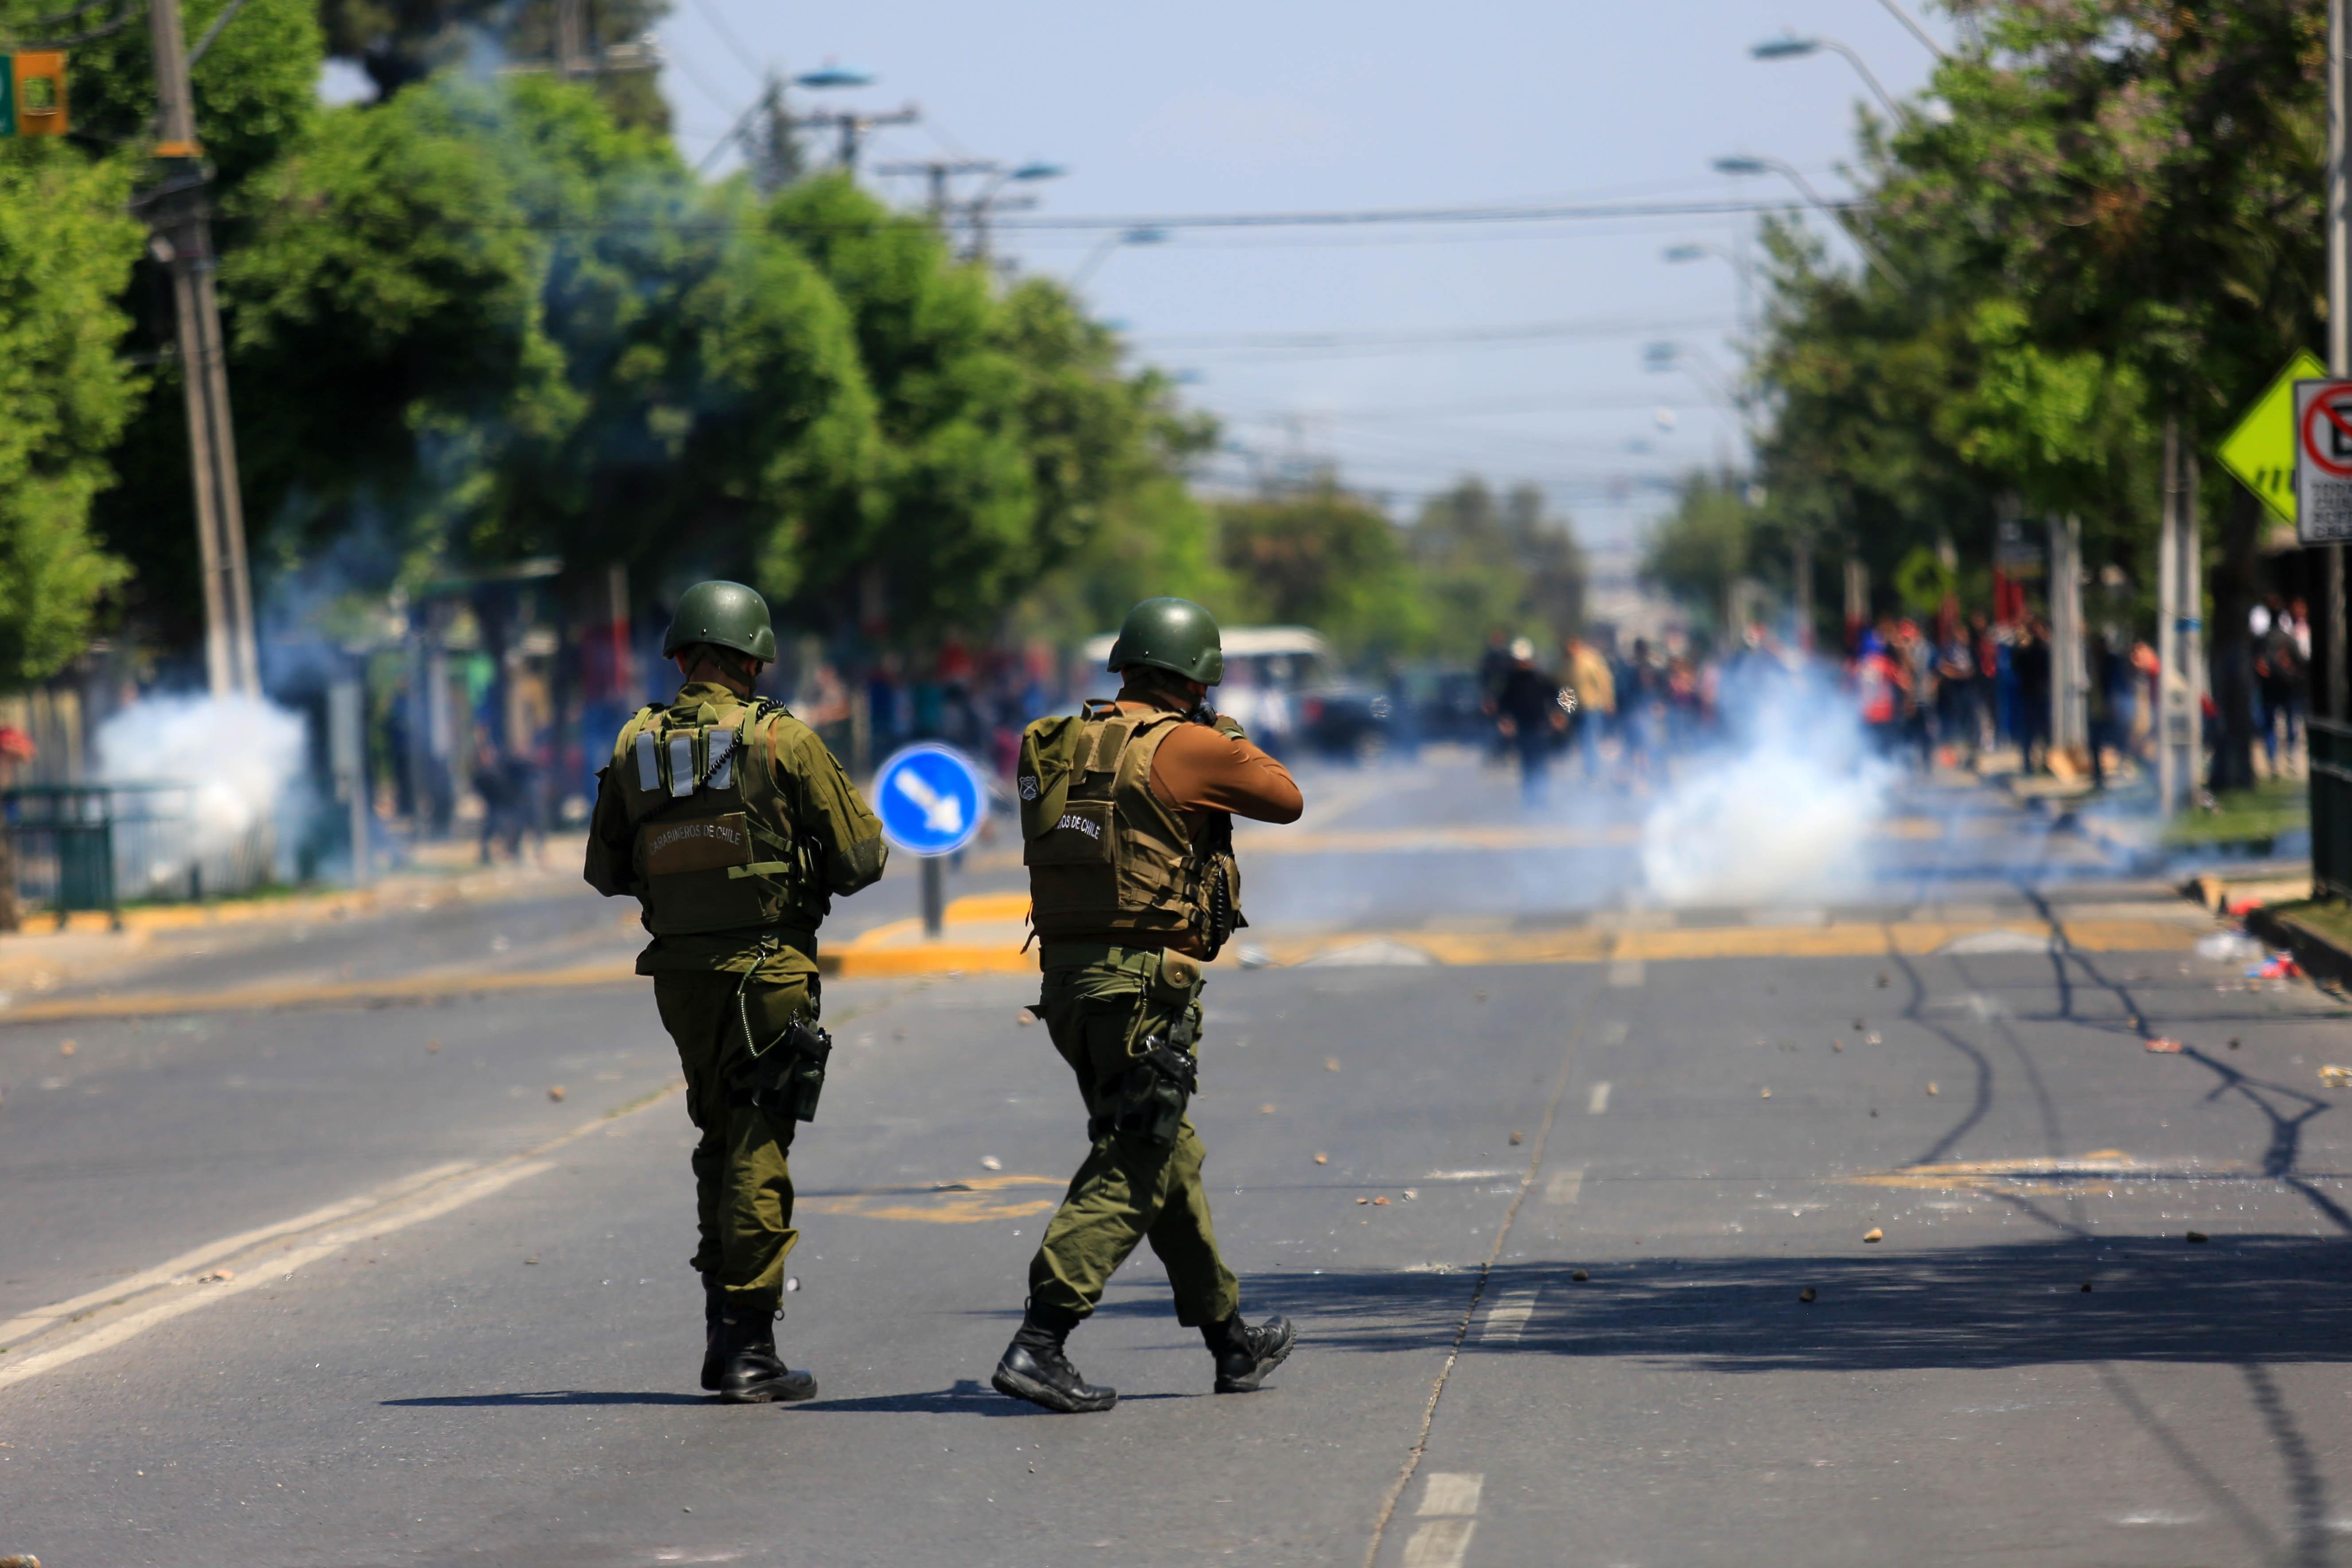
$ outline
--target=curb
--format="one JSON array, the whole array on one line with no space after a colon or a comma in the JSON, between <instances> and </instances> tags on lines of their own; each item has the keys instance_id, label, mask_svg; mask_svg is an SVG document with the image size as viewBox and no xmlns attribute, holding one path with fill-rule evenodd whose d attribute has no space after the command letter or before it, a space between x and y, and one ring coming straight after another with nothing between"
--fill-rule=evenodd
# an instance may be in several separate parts
<instances>
[{"instance_id":1,"label":"curb","mask_svg":"<svg viewBox=\"0 0 2352 1568\"><path fill-rule=\"evenodd\" d=\"M2249 911L2243 919L2248 931L2269 946L2288 951L2307 975L2340 985L2352 984L2352 952L2317 931L2290 917L2278 914L2269 906Z\"/></svg>"}]
</instances>

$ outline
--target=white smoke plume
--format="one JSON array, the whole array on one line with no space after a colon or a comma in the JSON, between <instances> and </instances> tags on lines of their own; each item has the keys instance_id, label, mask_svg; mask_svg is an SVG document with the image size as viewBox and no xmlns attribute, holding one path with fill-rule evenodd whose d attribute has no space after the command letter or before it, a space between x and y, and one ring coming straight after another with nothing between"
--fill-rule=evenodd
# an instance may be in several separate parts
<instances>
[{"instance_id":1,"label":"white smoke plume","mask_svg":"<svg viewBox=\"0 0 2352 1568\"><path fill-rule=\"evenodd\" d=\"M149 697L106 719L94 732L92 743L99 776L108 783L158 783L187 786L187 795L166 797L166 807L185 809L185 820L147 842L147 865L124 867L127 876L152 881L182 875L192 859L205 867L207 885L226 891L228 881L267 876L268 864L247 865L256 851L268 852L267 830L298 786L305 763L305 725L299 716L257 697Z\"/></svg>"},{"instance_id":2,"label":"white smoke plume","mask_svg":"<svg viewBox=\"0 0 2352 1568\"><path fill-rule=\"evenodd\" d=\"M1790 674L1768 666L1744 679L1726 679L1721 700L1728 738L1722 749L1694 758L1649 812L1643 825L1642 862L1649 895L1664 904L1794 904L1858 893L1868 885L1868 844L1885 813L1897 769L1888 761L1871 755L1852 694L1842 689L1832 672L1817 668Z\"/></svg>"}]
</instances>

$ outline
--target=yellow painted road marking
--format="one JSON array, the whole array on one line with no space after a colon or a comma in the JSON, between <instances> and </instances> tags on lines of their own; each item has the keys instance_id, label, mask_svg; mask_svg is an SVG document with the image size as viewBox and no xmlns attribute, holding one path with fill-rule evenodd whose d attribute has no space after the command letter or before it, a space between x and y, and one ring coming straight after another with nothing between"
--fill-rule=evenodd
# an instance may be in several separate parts
<instances>
[{"instance_id":1,"label":"yellow painted road marking","mask_svg":"<svg viewBox=\"0 0 2352 1568\"><path fill-rule=\"evenodd\" d=\"M153 1016L192 1013L261 1011L292 1007L363 1006L626 984L637 981L632 960L616 960L555 970L429 973L377 981L328 984L275 983L186 993L147 993L59 999L0 1009L0 1024Z\"/></svg>"},{"instance_id":2,"label":"yellow painted road marking","mask_svg":"<svg viewBox=\"0 0 2352 1568\"><path fill-rule=\"evenodd\" d=\"M1046 1212L1055 1206L1055 1198L1001 1200L991 1196L1013 1187L1063 1187L1066 1179L1042 1175L1009 1173L975 1178L918 1194L903 1191L841 1194L800 1200L799 1208L809 1212L870 1218L939 1224L970 1224L1021 1218ZM909 1197L929 1200L909 1203Z\"/></svg>"},{"instance_id":3,"label":"yellow painted road marking","mask_svg":"<svg viewBox=\"0 0 2352 1568\"><path fill-rule=\"evenodd\" d=\"M1422 952L1441 965L1516 966L1607 962L1612 985L1643 985L1649 962L1933 955L1959 939L1998 931L2046 939L2046 928L2025 922L1850 921L1823 925L1617 929L1577 926L1550 931L1373 931L1264 941L1260 948L1275 964L1291 967L1342 947L1391 943ZM638 979L630 960L618 960L549 970L437 972L385 980L326 984L281 982L195 992L144 993L45 1000L0 1010L0 1025L316 1007L359 1007L634 984ZM880 926L819 957L823 972L845 980L1038 972L1035 952L1023 951L1018 925L995 940L920 942L919 921ZM2095 952L2183 951L2214 927L2200 912L2195 920L2104 918L2066 923L2065 932L2075 950ZM1218 963L1238 968L1241 944L1235 943ZM1007 923L993 920L964 922L983 931Z\"/></svg>"},{"instance_id":4,"label":"yellow painted road marking","mask_svg":"<svg viewBox=\"0 0 2352 1568\"><path fill-rule=\"evenodd\" d=\"M1848 1177L1855 1184L1909 1190L1971 1190L1990 1194L2046 1194L2077 1190L2099 1181L2122 1176L2145 1179L2162 1175L2142 1166L2129 1155L2118 1150L2104 1150L2072 1158L2027 1157L1944 1163ZM2221 1170L2201 1170L2173 1174L2192 1177L2241 1173Z\"/></svg>"}]
</instances>

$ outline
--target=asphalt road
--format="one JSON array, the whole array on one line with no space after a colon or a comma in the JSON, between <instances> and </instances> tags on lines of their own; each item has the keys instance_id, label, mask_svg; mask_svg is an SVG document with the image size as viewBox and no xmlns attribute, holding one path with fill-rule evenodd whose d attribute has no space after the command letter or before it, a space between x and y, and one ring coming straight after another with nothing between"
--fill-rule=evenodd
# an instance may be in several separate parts
<instances>
[{"instance_id":1,"label":"asphalt road","mask_svg":"<svg viewBox=\"0 0 2352 1568\"><path fill-rule=\"evenodd\" d=\"M1122 1398L1106 1415L1055 1418L988 1391L1042 1221L1083 1149L1076 1097L1013 976L829 985L838 1051L822 1116L794 1149L803 1233L781 1342L824 1388L803 1407L719 1407L700 1396L687 1123L643 983L359 1011L310 1006L0 1026L0 1549L79 1564L1336 1564L2217 1563L2352 1563L2352 1502L2340 1478L2352 1423L2352 1159L2321 1065L2352 1058L2341 1007L2308 985L2251 987L2178 939L2138 952L2068 949L2077 921L2177 906L1983 791L1911 792L1878 847L1843 908L1972 910L2010 928L1928 953L1448 966L1386 944L1339 963L1215 972L1197 1119L1246 1310L1296 1318L1301 1349L1260 1394L1221 1398L1147 1251L1123 1273L1072 1352ZM1787 910L1655 910L1641 896L1637 801L1575 797L1529 817L1499 775L1436 764L1311 778L1307 847L1247 866L1262 930L1597 921L1770 928ZM572 962L628 946L615 907L557 889L472 908L408 911L263 941L121 983L162 987ZM911 878L878 889L861 920L904 913ZM1018 872L982 857L959 889L1009 886Z\"/></svg>"}]
</instances>

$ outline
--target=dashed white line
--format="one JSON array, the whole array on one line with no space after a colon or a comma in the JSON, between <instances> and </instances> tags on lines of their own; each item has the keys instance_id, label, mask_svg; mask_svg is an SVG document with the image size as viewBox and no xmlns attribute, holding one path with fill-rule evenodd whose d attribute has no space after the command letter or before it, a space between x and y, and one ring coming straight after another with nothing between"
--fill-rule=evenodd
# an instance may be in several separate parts
<instances>
[{"instance_id":1,"label":"dashed white line","mask_svg":"<svg viewBox=\"0 0 2352 1568\"><path fill-rule=\"evenodd\" d=\"M1518 1341L1534 1310L1540 1291L1531 1290L1506 1292L1489 1311L1481 1336L1484 1342L1514 1343Z\"/></svg>"},{"instance_id":2,"label":"dashed white line","mask_svg":"<svg viewBox=\"0 0 2352 1568\"><path fill-rule=\"evenodd\" d=\"M1407 1541L1402 1556L1402 1568L1462 1568L1477 1521L1472 1519L1449 1518L1430 1521L1422 1524Z\"/></svg>"},{"instance_id":3,"label":"dashed white line","mask_svg":"<svg viewBox=\"0 0 2352 1568\"><path fill-rule=\"evenodd\" d=\"M1598 1115L1605 1113L1608 1108L1612 1088L1611 1082L1604 1080L1592 1084L1589 1096L1588 1114Z\"/></svg>"},{"instance_id":4,"label":"dashed white line","mask_svg":"<svg viewBox=\"0 0 2352 1568\"><path fill-rule=\"evenodd\" d=\"M1609 975L1609 984L1613 987L1627 988L1643 986L1645 983L1645 963L1639 959L1617 959L1611 962Z\"/></svg>"},{"instance_id":5,"label":"dashed white line","mask_svg":"<svg viewBox=\"0 0 2352 1568\"><path fill-rule=\"evenodd\" d=\"M1628 1020L1615 1019L1603 1023L1599 1042L1606 1047L1622 1044L1630 1032Z\"/></svg>"},{"instance_id":6,"label":"dashed white line","mask_svg":"<svg viewBox=\"0 0 2352 1568\"><path fill-rule=\"evenodd\" d=\"M1483 1475L1479 1473L1433 1472L1428 1476L1424 1496L1416 1512L1423 1517L1459 1516L1474 1515L1478 1511L1483 1488Z\"/></svg>"},{"instance_id":7,"label":"dashed white line","mask_svg":"<svg viewBox=\"0 0 2352 1568\"><path fill-rule=\"evenodd\" d=\"M1418 1514L1426 1520L1407 1541L1402 1552L1402 1568L1461 1568L1476 1526L1475 1516L1482 1498L1483 1474L1434 1472L1430 1475Z\"/></svg>"},{"instance_id":8,"label":"dashed white line","mask_svg":"<svg viewBox=\"0 0 2352 1568\"><path fill-rule=\"evenodd\" d=\"M1577 1203L1580 1194L1580 1185L1584 1172L1582 1167L1573 1167L1554 1172L1548 1180L1544 1194L1544 1201L1550 1205L1569 1205Z\"/></svg>"}]
</instances>

